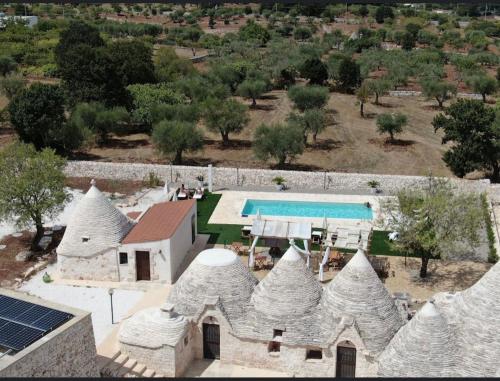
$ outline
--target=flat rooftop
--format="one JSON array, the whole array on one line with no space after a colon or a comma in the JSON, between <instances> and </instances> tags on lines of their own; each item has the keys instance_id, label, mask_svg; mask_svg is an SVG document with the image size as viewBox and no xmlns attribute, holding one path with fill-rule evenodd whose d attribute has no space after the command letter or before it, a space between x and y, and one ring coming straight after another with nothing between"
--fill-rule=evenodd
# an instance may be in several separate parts
<instances>
[{"instance_id":1,"label":"flat rooftop","mask_svg":"<svg viewBox=\"0 0 500 381\"><path fill-rule=\"evenodd\" d=\"M0 369L3 369L42 345L90 314L85 311L52 302L24 293L0 288Z\"/></svg>"}]
</instances>

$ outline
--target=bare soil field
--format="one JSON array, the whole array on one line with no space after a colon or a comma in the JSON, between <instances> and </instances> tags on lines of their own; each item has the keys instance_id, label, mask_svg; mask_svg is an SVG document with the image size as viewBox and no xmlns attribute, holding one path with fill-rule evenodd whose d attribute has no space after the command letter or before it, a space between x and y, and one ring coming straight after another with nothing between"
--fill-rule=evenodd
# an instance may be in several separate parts
<instances>
[{"instance_id":1,"label":"bare soil field","mask_svg":"<svg viewBox=\"0 0 500 381\"><path fill-rule=\"evenodd\" d=\"M413 258L408 258L405 267L405 259L401 257L388 257L392 271L394 271L394 277L391 275L385 279L385 285L390 292L404 291L409 292L412 297L420 300L424 300L428 299L438 292L454 292L463 290L473 285L491 268L492 264L483 262L463 261L430 261L429 266L429 275L425 280L419 279L420 260Z\"/></svg>"},{"instance_id":2,"label":"bare soil field","mask_svg":"<svg viewBox=\"0 0 500 381\"><path fill-rule=\"evenodd\" d=\"M318 170L415 175L426 175L430 169L434 175L452 176L441 158L446 149L441 143L441 133L435 133L431 124L433 118L439 111L433 102L419 97L382 97L378 106L371 103L365 105L366 117L361 119L355 96L336 93L332 93L327 109L331 123L313 145L311 138L303 155L299 156L288 168L293 169ZM285 92L276 90L269 93L262 99L258 100L256 109L249 109L250 123L241 134L230 136L231 142L230 147L222 148L220 135L205 130L205 147L203 151L185 155L185 164L204 165L211 163L218 166L232 166L257 168L262 167L266 168L273 167L274 163L262 163L254 158L251 145L253 133L261 123L275 123L285 121L292 109L292 105ZM160 158L147 134L135 134L124 137L114 137L106 146L93 148L86 152L78 154L76 158L104 161L127 162L168 163L168 159ZM388 144L384 136L378 134L375 122L376 115L385 112L401 112L408 115L409 122L404 133L398 136L397 144ZM247 100L240 100L248 105Z\"/></svg>"}]
</instances>

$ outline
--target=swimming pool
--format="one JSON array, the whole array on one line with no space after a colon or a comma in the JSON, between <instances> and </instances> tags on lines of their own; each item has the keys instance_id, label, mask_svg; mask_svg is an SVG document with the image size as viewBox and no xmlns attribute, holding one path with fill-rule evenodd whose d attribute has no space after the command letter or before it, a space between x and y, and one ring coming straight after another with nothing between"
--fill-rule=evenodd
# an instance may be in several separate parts
<instances>
[{"instance_id":1,"label":"swimming pool","mask_svg":"<svg viewBox=\"0 0 500 381\"><path fill-rule=\"evenodd\" d=\"M329 218L358 219L367 219L371 220L373 218L372 209L361 203L346 203L324 202L298 201L262 200L247 199L242 210L242 216L256 215L258 210L261 215L276 216L311 217L321 218L325 216Z\"/></svg>"}]
</instances>

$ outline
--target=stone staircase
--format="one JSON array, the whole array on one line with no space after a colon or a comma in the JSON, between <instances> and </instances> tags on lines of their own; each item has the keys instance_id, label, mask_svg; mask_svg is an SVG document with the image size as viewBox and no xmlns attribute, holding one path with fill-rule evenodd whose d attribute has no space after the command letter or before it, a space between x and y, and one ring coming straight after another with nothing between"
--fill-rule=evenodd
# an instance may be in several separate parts
<instances>
[{"instance_id":1,"label":"stone staircase","mask_svg":"<svg viewBox=\"0 0 500 381\"><path fill-rule=\"evenodd\" d=\"M135 360L130 358L126 355L121 353L121 351L117 351L111 358L100 356L98 363L101 376L106 377L118 377L116 378L129 377L133 378L136 377L146 378L155 377L163 377L165 376L153 370L148 368L143 364L139 363Z\"/></svg>"}]
</instances>

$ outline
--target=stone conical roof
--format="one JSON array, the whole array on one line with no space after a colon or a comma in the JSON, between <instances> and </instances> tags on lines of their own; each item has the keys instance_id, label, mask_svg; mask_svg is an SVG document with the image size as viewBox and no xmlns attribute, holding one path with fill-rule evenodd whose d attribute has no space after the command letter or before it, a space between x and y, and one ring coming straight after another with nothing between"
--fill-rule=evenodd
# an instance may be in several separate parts
<instances>
[{"instance_id":1,"label":"stone conical roof","mask_svg":"<svg viewBox=\"0 0 500 381\"><path fill-rule=\"evenodd\" d=\"M344 315L354 318L360 335L368 350L378 353L384 349L397 331L403 325L403 321L394 301L376 274L361 248L342 270L334 278L325 289L321 303L323 331L329 333L329 327L334 326L332 320L337 322L341 320Z\"/></svg>"},{"instance_id":2,"label":"stone conical roof","mask_svg":"<svg viewBox=\"0 0 500 381\"><path fill-rule=\"evenodd\" d=\"M251 301L255 310L272 318L281 319L300 317L311 312L317 305L321 297L322 289L321 285L311 271L307 268L305 263L301 256L291 245L290 247L276 265L262 281L257 286L252 296Z\"/></svg>"},{"instance_id":3,"label":"stone conical roof","mask_svg":"<svg viewBox=\"0 0 500 381\"><path fill-rule=\"evenodd\" d=\"M174 304L176 311L188 317L194 316L203 306L207 300L219 297L222 304L230 319L238 320L244 316L244 312L254 288L258 281L249 271L234 252L224 249L208 249L200 253L181 276L173 287L167 302Z\"/></svg>"},{"instance_id":4,"label":"stone conical roof","mask_svg":"<svg viewBox=\"0 0 500 381\"><path fill-rule=\"evenodd\" d=\"M91 187L78 204L69 220L63 239L57 249L57 253L61 255L74 256L91 256L106 250L112 247L116 247L132 227L132 222L111 203L99 190L93 181Z\"/></svg>"},{"instance_id":5,"label":"stone conical roof","mask_svg":"<svg viewBox=\"0 0 500 381\"><path fill-rule=\"evenodd\" d=\"M167 305L161 308L154 307L142 310L136 313L131 317L123 322L120 328L119 335L119 342L127 344L150 348L159 348L164 345L175 346L184 336L187 331L188 325L187 319L183 316L173 311L173 306Z\"/></svg>"},{"instance_id":6,"label":"stone conical roof","mask_svg":"<svg viewBox=\"0 0 500 381\"><path fill-rule=\"evenodd\" d=\"M276 265L258 285L253 293L245 322L240 325L238 332L240 336L267 341L273 340L276 330L283 331L279 340L287 344L320 345L319 328L319 322L317 313L319 301L321 300L322 286L311 271L307 267L304 260L295 248L291 246Z\"/></svg>"},{"instance_id":7,"label":"stone conical roof","mask_svg":"<svg viewBox=\"0 0 500 381\"><path fill-rule=\"evenodd\" d=\"M454 331L457 338L458 346L456 350L461 358L456 372L457 376L493 377L497 371L500 354L500 263L497 263L475 284L469 288L453 295L449 294L438 295L436 302L443 312Z\"/></svg>"},{"instance_id":8,"label":"stone conical roof","mask_svg":"<svg viewBox=\"0 0 500 381\"><path fill-rule=\"evenodd\" d=\"M455 338L446 321L433 302L427 302L408 324L401 328L391 341L379 358L379 375L386 377L447 377L452 375L457 364L457 358Z\"/></svg>"}]
</instances>

